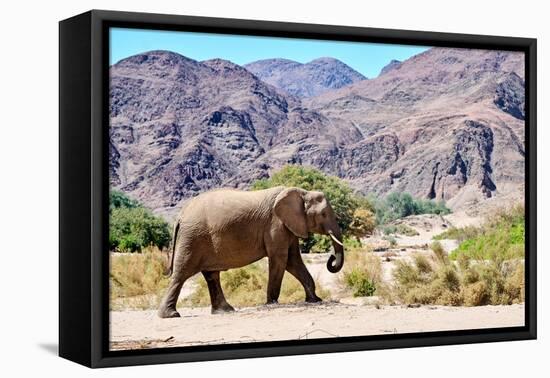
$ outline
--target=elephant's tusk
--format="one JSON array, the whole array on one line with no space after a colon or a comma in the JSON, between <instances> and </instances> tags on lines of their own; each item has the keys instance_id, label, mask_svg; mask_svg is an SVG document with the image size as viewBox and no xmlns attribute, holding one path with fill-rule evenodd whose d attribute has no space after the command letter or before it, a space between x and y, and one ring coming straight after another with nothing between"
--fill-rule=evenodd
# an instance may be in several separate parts
<instances>
[{"instance_id":1,"label":"elephant's tusk","mask_svg":"<svg viewBox=\"0 0 550 378\"><path fill-rule=\"evenodd\" d=\"M332 231L330 231L328 232L330 236L333 240L333 241L343 247L344 246L342 242L335 237Z\"/></svg>"}]
</instances>

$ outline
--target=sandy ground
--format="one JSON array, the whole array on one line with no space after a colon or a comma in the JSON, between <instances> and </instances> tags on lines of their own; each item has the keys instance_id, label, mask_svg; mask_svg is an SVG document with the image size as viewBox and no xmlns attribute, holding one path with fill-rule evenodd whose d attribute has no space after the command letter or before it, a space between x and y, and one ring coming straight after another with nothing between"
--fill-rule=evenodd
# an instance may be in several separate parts
<instances>
[{"instance_id":1,"label":"sandy ground","mask_svg":"<svg viewBox=\"0 0 550 378\"><path fill-rule=\"evenodd\" d=\"M116 350L250 342L383 334L522 326L524 322L524 305L465 307L426 306L417 307L377 305L378 297L354 298L343 291L337 274L331 274L326 269L327 254L309 254L302 256L309 271L322 287L330 290L331 294L337 301L314 305L308 304L277 305L238 309L235 313L211 315L209 307L197 308L179 308L182 318L168 319L159 319L154 310L136 311L131 310L111 312L111 348ZM411 260L416 253L430 254L429 246L433 241L434 236L453 226L478 225L481 218L459 213L444 217L427 215L405 218L402 222L415 229L419 234L414 236L394 235L398 245L391 247L381 234L362 240L381 258L384 280L391 283L396 261L402 259ZM195 290L197 277L193 277L184 286L179 298L185 298ZM458 246L455 240L440 240L447 253Z\"/></svg>"},{"instance_id":2,"label":"sandy ground","mask_svg":"<svg viewBox=\"0 0 550 378\"><path fill-rule=\"evenodd\" d=\"M161 319L157 317L155 311L124 311L111 313L111 349L153 348L213 344L238 343L261 341L290 340L313 338L325 338L343 336L384 334L520 326L524 324L524 305L468 307L425 306L414 308L402 306L387 306L349 305L337 303L326 303L322 304L274 305L239 309L235 313L211 315L209 308L180 309L181 318Z\"/></svg>"}]
</instances>

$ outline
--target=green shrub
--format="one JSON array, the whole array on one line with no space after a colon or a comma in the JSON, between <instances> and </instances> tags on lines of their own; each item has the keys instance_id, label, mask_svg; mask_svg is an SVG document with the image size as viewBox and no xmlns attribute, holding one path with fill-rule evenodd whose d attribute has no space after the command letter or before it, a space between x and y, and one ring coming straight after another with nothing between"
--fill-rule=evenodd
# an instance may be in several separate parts
<instances>
[{"instance_id":1,"label":"green shrub","mask_svg":"<svg viewBox=\"0 0 550 378\"><path fill-rule=\"evenodd\" d=\"M110 192L110 210L117 208L134 208L141 207L138 201L132 199L123 193L119 191L114 190Z\"/></svg>"},{"instance_id":2,"label":"green shrub","mask_svg":"<svg viewBox=\"0 0 550 378\"><path fill-rule=\"evenodd\" d=\"M392 224L381 227L381 230L384 235L389 235L397 233L397 226Z\"/></svg>"},{"instance_id":3,"label":"green shrub","mask_svg":"<svg viewBox=\"0 0 550 378\"><path fill-rule=\"evenodd\" d=\"M373 296L376 290L376 287L374 282L370 280L365 271L363 271L358 268L354 267L350 271L345 273L344 277L346 281L347 286L352 289L354 297L364 297Z\"/></svg>"},{"instance_id":4,"label":"green shrub","mask_svg":"<svg viewBox=\"0 0 550 378\"><path fill-rule=\"evenodd\" d=\"M458 239L462 240L458 247L448 256L453 260L463 255L475 260L490 260L501 261L518 258L524 258L525 248L525 229L524 210L523 206L518 206L506 211L501 211L491 216L489 221L474 231L470 228L452 230ZM458 236L461 231L466 237Z\"/></svg>"},{"instance_id":5,"label":"green shrub","mask_svg":"<svg viewBox=\"0 0 550 378\"><path fill-rule=\"evenodd\" d=\"M343 274L340 279L340 282L346 290L349 290L354 297L362 297L371 296L383 292L387 289L382 277L382 268L380 258L371 252L363 249L355 248L351 248L346 255L346 262L344 265Z\"/></svg>"},{"instance_id":6,"label":"green shrub","mask_svg":"<svg viewBox=\"0 0 550 378\"><path fill-rule=\"evenodd\" d=\"M468 226L461 228L451 227L447 230L433 237L434 240L452 239L461 242L469 238L476 237L480 232L480 228L472 226Z\"/></svg>"},{"instance_id":7,"label":"green shrub","mask_svg":"<svg viewBox=\"0 0 550 378\"><path fill-rule=\"evenodd\" d=\"M397 245L397 241L394 236L388 235L390 236L384 236L383 239L389 242L391 247L395 247Z\"/></svg>"},{"instance_id":8,"label":"green shrub","mask_svg":"<svg viewBox=\"0 0 550 378\"><path fill-rule=\"evenodd\" d=\"M155 216L147 209L139 205L138 202L130 199L121 193L116 193L111 196L110 217L109 246L111 250L122 252L134 252L139 251L148 246L156 246L160 248L168 246L170 241L170 233L168 224L160 218Z\"/></svg>"},{"instance_id":9,"label":"green shrub","mask_svg":"<svg viewBox=\"0 0 550 378\"><path fill-rule=\"evenodd\" d=\"M344 250L346 250L347 251L353 249L357 249L362 247L362 243L357 238L353 237L345 237L343 238Z\"/></svg>"},{"instance_id":10,"label":"green shrub","mask_svg":"<svg viewBox=\"0 0 550 378\"><path fill-rule=\"evenodd\" d=\"M382 232L386 235L394 234L398 234L408 236L415 236L420 234L416 231L416 230L409 226L405 224L389 224L391 225L386 225L382 227Z\"/></svg>"},{"instance_id":11,"label":"green shrub","mask_svg":"<svg viewBox=\"0 0 550 378\"><path fill-rule=\"evenodd\" d=\"M448 214L451 212L449 208L447 208L443 202L436 202L431 200L415 199L408 193L393 192L387 195L385 199L375 201L376 220L378 224L385 224L410 215L429 214L439 214L443 215Z\"/></svg>"}]
</instances>

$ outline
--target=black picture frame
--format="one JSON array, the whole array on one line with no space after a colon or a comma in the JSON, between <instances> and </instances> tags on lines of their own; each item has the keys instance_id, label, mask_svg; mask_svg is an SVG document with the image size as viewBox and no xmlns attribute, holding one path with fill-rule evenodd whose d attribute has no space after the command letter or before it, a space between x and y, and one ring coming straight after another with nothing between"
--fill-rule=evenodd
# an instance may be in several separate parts
<instances>
[{"instance_id":1,"label":"black picture frame","mask_svg":"<svg viewBox=\"0 0 550 378\"><path fill-rule=\"evenodd\" d=\"M458 344L535 339L537 334L536 295L536 39L352 27L153 14L93 10L59 22L59 189L59 356L90 367L101 367L257 357ZM144 350L110 351L108 346L109 338L108 256L105 252L108 244L108 98L108 29L114 26L121 27L283 37L456 47L519 51L525 52L526 113L525 165L526 245L526 285L525 326L521 327L350 337L308 340L295 340L224 345L197 346Z\"/></svg>"}]
</instances>

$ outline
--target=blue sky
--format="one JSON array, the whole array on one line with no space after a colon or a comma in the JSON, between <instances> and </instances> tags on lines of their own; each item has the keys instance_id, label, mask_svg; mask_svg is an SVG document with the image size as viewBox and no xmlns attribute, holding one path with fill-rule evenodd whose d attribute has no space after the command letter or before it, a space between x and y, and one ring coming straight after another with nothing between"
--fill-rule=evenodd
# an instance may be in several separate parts
<instances>
[{"instance_id":1,"label":"blue sky","mask_svg":"<svg viewBox=\"0 0 550 378\"><path fill-rule=\"evenodd\" d=\"M275 58L285 58L302 63L306 63L316 58L329 56L340 60L369 78L376 77L382 68L393 59L404 60L425 50L429 47L353 42L329 41L283 38L230 35L137 29L111 28L110 33L110 65L126 57L152 50L169 50L199 61L215 58L222 58L241 65L262 59Z\"/></svg>"}]
</instances>

